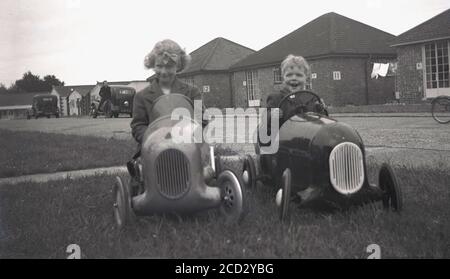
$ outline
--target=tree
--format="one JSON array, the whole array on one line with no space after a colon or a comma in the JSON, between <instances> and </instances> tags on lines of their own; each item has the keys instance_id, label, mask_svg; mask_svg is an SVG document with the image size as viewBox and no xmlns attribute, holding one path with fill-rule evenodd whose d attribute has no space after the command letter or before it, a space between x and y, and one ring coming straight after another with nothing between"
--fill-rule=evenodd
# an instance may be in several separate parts
<instances>
[{"instance_id":1,"label":"tree","mask_svg":"<svg viewBox=\"0 0 450 279\"><path fill-rule=\"evenodd\" d=\"M16 80L13 86L10 87L10 92L44 92L48 92L52 90L52 86L64 85L64 82L60 80L54 75L46 75L42 80L39 75L34 75L29 71L24 73L22 79Z\"/></svg>"},{"instance_id":2,"label":"tree","mask_svg":"<svg viewBox=\"0 0 450 279\"><path fill-rule=\"evenodd\" d=\"M52 88L52 86L63 86L64 84L64 82L59 80L55 75L46 75L45 77L44 75L44 80L49 92Z\"/></svg>"},{"instance_id":3,"label":"tree","mask_svg":"<svg viewBox=\"0 0 450 279\"><path fill-rule=\"evenodd\" d=\"M8 89L6 87L3 83L0 83L0 94L3 94L8 93Z\"/></svg>"},{"instance_id":4,"label":"tree","mask_svg":"<svg viewBox=\"0 0 450 279\"><path fill-rule=\"evenodd\" d=\"M32 71L27 71L29 72L24 73L22 79L16 80L15 85L20 89L27 92L41 92L46 91L46 87L44 81L40 79L39 75L35 75L30 72Z\"/></svg>"}]
</instances>

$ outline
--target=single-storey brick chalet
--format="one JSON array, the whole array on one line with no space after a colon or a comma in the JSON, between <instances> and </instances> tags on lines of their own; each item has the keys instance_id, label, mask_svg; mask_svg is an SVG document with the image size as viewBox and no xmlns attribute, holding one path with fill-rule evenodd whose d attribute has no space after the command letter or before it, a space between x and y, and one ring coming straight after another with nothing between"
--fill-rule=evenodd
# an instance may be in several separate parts
<instances>
[{"instance_id":1,"label":"single-storey brick chalet","mask_svg":"<svg viewBox=\"0 0 450 279\"><path fill-rule=\"evenodd\" d=\"M232 86L229 71L230 66L241 60L256 51L224 38L219 37L209 42L190 53L192 60L188 67L177 75L179 78L187 83L195 86L200 90L203 95L203 101L205 106L210 107L212 106L221 108L233 106L233 102Z\"/></svg>"},{"instance_id":2,"label":"single-storey brick chalet","mask_svg":"<svg viewBox=\"0 0 450 279\"><path fill-rule=\"evenodd\" d=\"M397 50L398 64L397 70L396 89L401 101L407 103L417 103L441 95L445 95L450 96L449 72L450 56L450 9L439 14L417 26L399 35L392 45Z\"/></svg>"},{"instance_id":3,"label":"single-storey brick chalet","mask_svg":"<svg viewBox=\"0 0 450 279\"><path fill-rule=\"evenodd\" d=\"M306 58L311 67L312 75L308 85L311 90L319 94L328 105L339 106L351 104L356 105L377 104L391 102L395 97L394 76L372 79L371 74L374 63L394 63L396 59L396 51L388 44L394 40L395 36L365 24L335 13L331 12L317 18L269 45L241 60L231 67L234 98L234 105L240 107L264 105L267 95L280 89L282 80L280 66L283 59L289 54L300 55Z\"/></svg>"}]
</instances>

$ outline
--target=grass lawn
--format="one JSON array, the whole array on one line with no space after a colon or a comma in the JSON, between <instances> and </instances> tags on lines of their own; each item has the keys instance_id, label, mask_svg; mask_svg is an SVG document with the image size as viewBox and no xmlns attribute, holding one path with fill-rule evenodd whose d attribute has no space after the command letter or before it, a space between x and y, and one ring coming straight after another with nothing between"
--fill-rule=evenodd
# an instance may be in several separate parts
<instances>
[{"instance_id":1,"label":"grass lawn","mask_svg":"<svg viewBox=\"0 0 450 279\"><path fill-rule=\"evenodd\" d=\"M0 177L9 177L37 173L51 173L57 171L73 170L112 166L123 165L129 160L136 150L136 145L134 141L121 140L93 137L33 132L0 130L0 144L1 148L0 157Z\"/></svg>"},{"instance_id":2,"label":"grass lawn","mask_svg":"<svg viewBox=\"0 0 450 279\"><path fill-rule=\"evenodd\" d=\"M242 224L225 227L217 211L213 210L190 217L179 218L168 216L140 217L135 225L123 232L118 232L113 224L111 187L114 177L93 177L80 180L69 180L44 184L33 184L29 183L0 187L0 258L67 258L66 248L70 243L79 244L83 258L118 258L135 257L168 258L312 258L366 258L369 254L365 251L369 244L378 244L381 248L381 258L450 258L450 189L448 184L450 173L435 169L413 169L397 166L396 171L404 193L404 211L400 214L386 212L372 205L341 212L330 212L292 207L290 220L282 225L279 221L274 199L275 190L260 186L247 196L251 209Z\"/></svg>"}]
</instances>

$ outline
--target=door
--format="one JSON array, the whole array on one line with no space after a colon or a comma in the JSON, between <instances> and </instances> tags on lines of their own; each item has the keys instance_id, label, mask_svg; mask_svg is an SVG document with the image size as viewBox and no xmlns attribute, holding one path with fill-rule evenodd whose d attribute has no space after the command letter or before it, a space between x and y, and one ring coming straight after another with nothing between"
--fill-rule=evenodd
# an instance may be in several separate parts
<instances>
[{"instance_id":1,"label":"door","mask_svg":"<svg viewBox=\"0 0 450 279\"><path fill-rule=\"evenodd\" d=\"M426 98L434 98L441 95L445 95L450 96L449 73L449 48L450 40L444 40L431 43L424 45L423 49L425 62L425 73L424 82L425 94Z\"/></svg>"}]
</instances>

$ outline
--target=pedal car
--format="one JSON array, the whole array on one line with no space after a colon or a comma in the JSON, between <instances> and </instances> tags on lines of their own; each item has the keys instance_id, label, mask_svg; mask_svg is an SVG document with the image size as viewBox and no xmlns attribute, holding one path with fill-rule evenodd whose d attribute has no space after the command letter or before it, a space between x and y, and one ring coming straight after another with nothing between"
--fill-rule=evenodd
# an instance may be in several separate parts
<instances>
[{"instance_id":1,"label":"pedal car","mask_svg":"<svg viewBox=\"0 0 450 279\"><path fill-rule=\"evenodd\" d=\"M290 201L297 201L302 205L307 205L314 201L320 201L341 208L348 206L378 201L382 201L384 208L398 211L402 210L402 194L393 171L387 163L383 163L378 174L378 185L370 184L367 175L364 144L358 132L348 125L329 118L319 96L311 91L299 91L286 96L280 101L279 108L283 112L278 133L279 139L279 150L273 154L263 154L260 139L256 145L256 159L260 166L261 172L257 174L255 161L249 155L246 159L243 174L244 183L253 187L258 179L267 184L277 185L279 189L276 196L281 221L287 217Z\"/></svg>"},{"instance_id":2,"label":"pedal car","mask_svg":"<svg viewBox=\"0 0 450 279\"><path fill-rule=\"evenodd\" d=\"M232 223L241 221L244 215L244 199L240 181L233 171L226 169L222 171L216 171L216 161L221 159L214 155L214 149L203 143L194 143L195 129L201 129L202 125L190 118L183 122L171 119L172 110L176 108L184 108L193 116L193 105L191 100L182 94L170 94L158 97L154 102L152 111L157 119L149 125L143 137L140 158L133 163L127 164L128 171L130 175L129 179L123 179L117 175L113 188L115 221L118 227L122 228L137 216L167 213L188 214L217 207L225 217L225 222ZM189 136L191 140L185 143L176 142L173 138L175 125L183 131L183 136ZM206 153L208 160L202 160L202 152Z\"/></svg>"}]
</instances>

